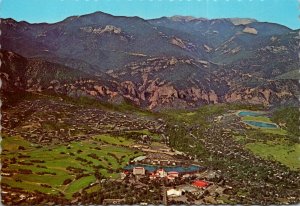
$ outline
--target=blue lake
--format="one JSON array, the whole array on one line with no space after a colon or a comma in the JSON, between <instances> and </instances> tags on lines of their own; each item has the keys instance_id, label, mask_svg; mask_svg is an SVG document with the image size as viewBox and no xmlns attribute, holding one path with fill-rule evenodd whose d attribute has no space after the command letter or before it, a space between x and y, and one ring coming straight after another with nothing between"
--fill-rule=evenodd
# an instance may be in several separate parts
<instances>
[{"instance_id":1,"label":"blue lake","mask_svg":"<svg viewBox=\"0 0 300 206\"><path fill-rule=\"evenodd\" d=\"M198 171L204 169L204 167L197 166L195 165L191 165L187 167L179 166L158 166L154 165L136 164L132 164L125 167L123 168L126 170L131 170L135 167L143 167L149 172L153 172L161 168L163 168L166 172L175 171L181 173L197 172Z\"/></svg>"},{"instance_id":2,"label":"blue lake","mask_svg":"<svg viewBox=\"0 0 300 206\"><path fill-rule=\"evenodd\" d=\"M263 114L259 112L247 111L242 111L238 113L238 115L243 117L244 116L260 116Z\"/></svg>"},{"instance_id":3,"label":"blue lake","mask_svg":"<svg viewBox=\"0 0 300 206\"><path fill-rule=\"evenodd\" d=\"M279 127L275 124L271 123L260 122L254 121L243 121L246 123L253 126L265 128L276 128Z\"/></svg>"}]
</instances>

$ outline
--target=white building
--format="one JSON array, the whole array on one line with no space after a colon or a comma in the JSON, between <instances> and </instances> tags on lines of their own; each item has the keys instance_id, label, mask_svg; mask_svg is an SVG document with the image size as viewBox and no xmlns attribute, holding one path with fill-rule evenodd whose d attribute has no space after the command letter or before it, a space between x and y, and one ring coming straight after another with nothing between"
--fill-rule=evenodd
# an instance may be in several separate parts
<instances>
[{"instance_id":1,"label":"white building","mask_svg":"<svg viewBox=\"0 0 300 206\"><path fill-rule=\"evenodd\" d=\"M167 196L172 197L178 197L182 195L182 190L170 189L168 190L167 191Z\"/></svg>"},{"instance_id":2,"label":"white building","mask_svg":"<svg viewBox=\"0 0 300 206\"><path fill-rule=\"evenodd\" d=\"M143 167L134 167L133 170L133 174L136 175L145 175L145 168Z\"/></svg>"},{"instance_id":3,"label":"white building","mask_svg":"<svg viewBox=\"0 0 300 206\"><path fill-rule=\"evenodd\" d=\"M143 160L147 158L146 156L140 156L135 158L131 161L134 162L138 162Z\"/></svg>"}]
</instances>

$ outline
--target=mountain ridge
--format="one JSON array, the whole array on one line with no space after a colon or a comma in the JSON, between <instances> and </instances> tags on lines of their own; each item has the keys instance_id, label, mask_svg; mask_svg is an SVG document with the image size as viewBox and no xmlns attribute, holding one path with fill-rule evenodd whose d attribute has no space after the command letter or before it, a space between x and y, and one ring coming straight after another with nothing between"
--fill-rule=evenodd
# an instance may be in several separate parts
<instances>
[{"instance_id":1,"label":"mountain ridge","mask_svg":"<svg viewBox=\"0 0 300 206\"><path fill-rule=\"evenodd\" d=\"M6 18L0 18L0 19L5 21L8 20L12 20L15 22L20 23L24 23L34 25L45 24L49 25L56 24L66 21L76 19L74 18L89 17L98 15L120 18L136 18L141 19L145 21L157 20L166 18L172 20L180 20L180 19L189 21L198 20L212 21L215 20L230 20L233 24L236 20L237 22L236 26L240 24L245 25L250 23L243 23L243 21L249 22L253 22L266 23L275 24L283 26L295 31L300 29L292 29L287 26L283 25L279 23L273 22L258 21L258 20L253 18L237 17L229 17L211 18L199 17L182 15L164 16L153 18L144 18L137 16L114 15L104 12L100 11L97 11L86 14L78 15L74 15L66 17L64 19L49 23L47 22L31 22L24 20L20 20L18 21L10 17ZM242 21L241 23L239 22Z\"/></svg>"},{"instance_id":2,"label":"mountain ridge","mask_svg":"<svg viewBox=\"0 0 300 206\"><path fill-rule=\"evenodd\" d=\"M2 33L1 38L2 48L7 51L11 51L22 56L30 62L46 61L51 63L40 63L40 69L34 64L37 71L46 71L55 65L59 68L67 67L72 68L73 73L77 71L83 76L87 75L88 79L96 83L83 83L76 88L76 79L68 85L57 88L63 95L77 94L76 89L80 90L82 94L104 101L118 102L123 99L127 99L138 105L151 109L170 107L196 107L204 104L243 101L258 104L274 105L283 104L297 104L297 93L299 87L294 79L289 79L292 71L299 67L297 51L298 34L293 30L281 25L254 21L250 19L235 19L237 25L233 25L231 18L221 19L196 21L193 17L174 17L175 21L166 17L159 19L145 20L138 17L119 17L101 12L89 14L77 17L73 16L54 24L32 24L25 22L17 22L12 19L3 20L1 26ZM97 91L93 86L100 86L110 92ZM56 78L50 75L52 81ZM40 72L41 78L44 74Z\"/></svg>"}]
</instances>

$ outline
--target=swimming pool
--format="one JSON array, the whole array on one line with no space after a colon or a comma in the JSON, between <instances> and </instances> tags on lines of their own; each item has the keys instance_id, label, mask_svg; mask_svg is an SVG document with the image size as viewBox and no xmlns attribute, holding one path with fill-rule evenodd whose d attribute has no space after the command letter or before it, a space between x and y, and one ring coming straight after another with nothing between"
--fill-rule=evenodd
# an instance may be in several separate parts
<instances>
[{"instance_id":1,"label":"swimming pool","mask_svg":"<svg viewBox=\"0 0 300 206\"><path fill-rule=\"evenodd\" d=\"M138 164L131 164L123 168L126 170L131 170L135 167L143 167L149 172L153 172L161 168L163 168L166 172L175 171L179 173L186 173L197 172L197 171L205 169L206 168L194 165L191 165L187 167L179 166L158 166L154 165Z\"/></svg>"},{"instance_id":2,"label":"swimming pool","mask_svg":"<svg viewBox=\"0 0 300 206\"><path fill-rule=\"evenodd\" d=\"M247 111L241 111L237 114L242 117L245 116L260 116L263 114L261 112Z\"/></svg>"},{"instance_id":3,"label":"swimming pool","mask_svg":"<svg viewBox=\"0 0 300 206\"><path fill-rule=\"evenodd\" d=\"M277 124L273 123L260 122L254 121L243 121L248 124L256 127L267 128L278 128Z\"/></svg>"}]
</instances>

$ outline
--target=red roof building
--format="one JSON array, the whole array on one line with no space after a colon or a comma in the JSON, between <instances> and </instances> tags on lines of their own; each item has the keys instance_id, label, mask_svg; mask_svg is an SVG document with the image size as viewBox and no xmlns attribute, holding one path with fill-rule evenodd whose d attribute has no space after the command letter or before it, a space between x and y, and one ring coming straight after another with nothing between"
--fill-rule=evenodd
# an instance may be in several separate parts
<instances>
[{"instance_id":1,"label":"red roof building","mask_svg":"<svg viewBox=\"0 0 300 206\"><path fill-rule=\"evenodd\" d=\"M193 182L192 185L199 188L204 188L208 186L210 184L208 182L200 180L197 180Z\"/></svg>"}]
</instances>

